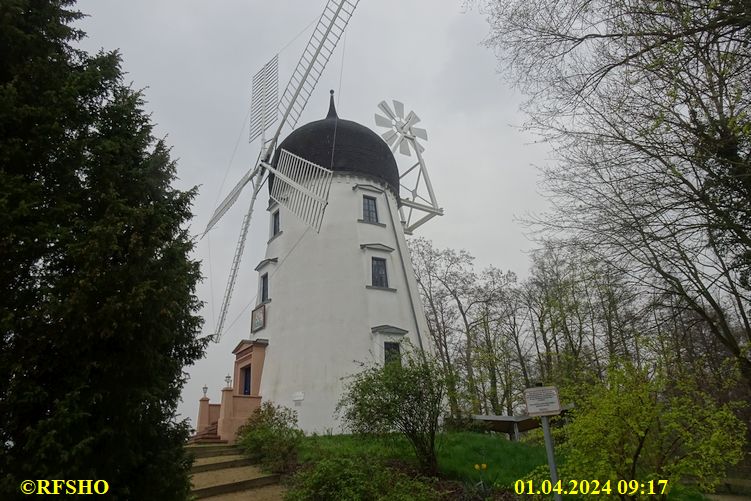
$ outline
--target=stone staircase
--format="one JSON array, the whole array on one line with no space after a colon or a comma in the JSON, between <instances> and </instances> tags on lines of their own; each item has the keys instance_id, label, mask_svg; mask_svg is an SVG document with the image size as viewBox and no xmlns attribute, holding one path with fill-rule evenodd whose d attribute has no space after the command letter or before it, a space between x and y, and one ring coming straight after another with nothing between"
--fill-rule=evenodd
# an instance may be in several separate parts
<instances>
[{"instance_id":1,"label":"stone staircase","mask_svg":"<svg viewBox=\"0 0 751 501\"><path fill-rule=\"evenodd\" d=\"M228 440L223 440L219 438L218 431L218 422L215 421L206 428L189 439L188 444L226 444Z\"/></svg>"},{"instance_id":2,"label":"stone staircase","mask_svg":"<svg viewBox=\"0 0 751 501\"><path fill-rule=\"evenodd\" d=\"M245 499L253 499L259 501L279 501L283 499L283 488L279 485L279 475L264 473L248 459L242 455L238 447L221 444L203 443L198 442L186 447L194 456L191 479L192 485L192 499L210 498L210 501L231 501Z\"/></svg>"}]
</instances>

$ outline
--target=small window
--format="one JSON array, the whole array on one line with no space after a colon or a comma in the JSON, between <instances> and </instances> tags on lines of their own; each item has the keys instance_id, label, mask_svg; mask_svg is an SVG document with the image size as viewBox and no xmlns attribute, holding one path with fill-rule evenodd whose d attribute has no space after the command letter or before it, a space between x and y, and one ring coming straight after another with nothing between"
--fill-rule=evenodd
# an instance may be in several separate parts
<instances>
[{"instance_id":1,"label":"small window","mask_svg":"<svg viewBox=\"0 0 751 501\"><path fill-rule=\"evenodd\" d=\"M268 287L268 274L266 273L261 276L261 302L264 303L268 301L269 300Z\"/></svg>"},{"instance_id":2,"label":"small window","mask_svg":"<svg viewBox=\"0 0 751 501\"><path fill-rule=\"evenodd\" d=\"M251 367L247 366L242 369L243 389L243 395L251 395Z\"/></svg>"},{"instance_id":3,"label":"small window","mask_svg":"<svg viewBox=\"0 0 751 501\"><path fill-rule=\"evenodd\" d=\"M277 209L272 215L272 237L277 235L280 231L280 213Z\"/></svg>"},{"instance_id":4,"label":"small window","mask_svg":"<svg viewBox=\"0 0 751 501\"><path fill-rule=\"evenodd\" d=\"M367 196L363 196L363 219L365 222L376 223L378 222L378 218L376 200L375 198Z\"/></svg>"},{"instance_id":5,"label":"small window","mask_svg":"<svg viewBox=\"0 0 751 501\"><path fill-rule=\"evenodd\" d=\"M381 258L372 258L372 287L381 287L386 288L388 287L388 283L386 267L386 260Z\"/></svg>"},{"instance_id":6,"label":"small window","mask_svg":"<svg viewBox=\"0 0 751 501\"><path fill-rule=\"evenodd\" d=\"M401 365L400 346L398 342L384 342L384 360L385 364L395 363Z\"/></svg>"}]
</instances>

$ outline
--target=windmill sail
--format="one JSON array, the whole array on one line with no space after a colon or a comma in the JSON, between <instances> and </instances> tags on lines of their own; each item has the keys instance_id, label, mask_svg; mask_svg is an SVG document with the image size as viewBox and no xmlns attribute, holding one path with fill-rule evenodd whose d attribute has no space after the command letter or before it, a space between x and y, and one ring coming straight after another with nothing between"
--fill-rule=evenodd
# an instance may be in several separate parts
<instances>
[{"instance_id":1,"label":"windmill sail","mask_svg":"<svg viewBox=\"0 0 751 501\"><path fill-rule=\"evenodd\" d=\"M311 168L304 159L280 161L279 170L270 166L267 162L285 125L294 128L349 21L360 0L328 0L315 28L279 101L276 111L270 110L272 94L276 98L275 82L278 63L276 57L264 66L254 79L258 91L254 96L258 113L254 114L251 124L251 140L261 134L277 118L277 112L283 115L272 137L263 143L256 164L240 181L214 212L204 233L208 232L233 205L247 184L253 184L253 194L242 228L223 301L214 340L218 341L222 334L233 290L256 197L268 172L277 175L279 191L286 186L287 194L277 193L279 203L288 207L304 221L319 231L332 175ZM310 173L299 178L296 169Z\"/></svg>"},{"instance_id":2,"label":"windmill sail","mask_svg":"<svg viewBox=\"0 0 751 501\"><path fill-rule=\"evenodd\" d=\"M237 199L244 188L254 177L260 170L259 166L257 168L247 172L235 186L221 204L216 208L209 221L203 234L208 233L213 227L232 206Z\"/></svg>"},{"instance_id":3,"label":"windmill sail","mask_svg":"<svg viewBox=\"0 0 751 501\"><path fill-rule=\"evenodd\" d=\"M252 81L251 115L249 141L251 142L261 134L276 121L278 110L277 106L278 96L278 53L254 75Z\"/></svg>"},{"instance_id":4,"label":"windmill sail","mask_svg":"<svg viewBox=\"0 0 751 501\"><path fill-rule=\"evenodd\" d=\"M230 193L218 206L204 230L205 235L233 205L247 184L257 175L265 173L260 167L260 162L270 156L285 124L294 128L333 52L360 0L328 0L313 32L279 101L277 109L282 115L282 119L275 132L274 136L263 145L259 154L259 160L253 169L247 172ZM272 94L276 97L276 77L278 66L278 57L276 56L254 75L254 89L259 89L252 99L259 111L255 113L252 105L251 141L277 119L276 111L269 110L271 102L266 97Z\"/></svg>"},{"instance_id":5,"label":"windmill sail","mask_svg":"<svg viewBox=\"0 0 751 501\"><path fill-rule=\"evenodd\" d=\"M282 149L279 158L276 169L267 167L274 174L274 178L270 196L274 200L295 214L319 233L325 209L328 203L328 195L332 179L332 171Z\"/></svg>"},{"instance_id":6,"label":"windmill sail","mask_svg":"<svg viewBox=\"0 0 751 501\"><path fill-rule=\"evenodd\" d=\"M329 0L326 5L322 14L279 102L279 110L283 113L282 121L277 132L277 138L283 126L288 125L293 130L309 98L360 0Z\"/></svg>"}]
</instances>

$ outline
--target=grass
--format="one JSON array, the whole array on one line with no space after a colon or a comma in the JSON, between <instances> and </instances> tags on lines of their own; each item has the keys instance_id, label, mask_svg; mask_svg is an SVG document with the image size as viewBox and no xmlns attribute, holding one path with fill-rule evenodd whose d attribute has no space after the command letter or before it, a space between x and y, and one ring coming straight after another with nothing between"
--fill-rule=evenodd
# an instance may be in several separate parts
<instances>
[{"instance_id":1,"label":"grass","mask_svg":"<svg viewBox=\"0 0 751 501\"><path fill-rule=\"evenodd\" d=\"M547 464L545 449L541 446L508 441L501 436L468 432L442 434L439 441L438 461L440 471L449 478L455 479L476 484L477 482L492 483L512 489L515 481L521 478L538 466ZM474 464L487 464L487 470L475 470Z\"/></svg>"},{"instance_id":2,"label":"grass","mask_svg":"<svg viewBox=\"0 0 751 501\"><path fill-rule=\"evenodd\" d=\"M437 440L439 470L442 477L475 486L482 481L486 486L495 485L513 491L513 483L539 466L548 464L544 446L535 444L512 442L498 435L483 434L471 432L442 433ZM305 437L300 448L299 460L304 463L314 463L323 458L339 457L362 458L385 461L398 461L416 467L414 453L409 443L398 434L381 438L346 435L314 435ZM688 501L698 501L707 499L693 487L675 486L667 498L671 500ZM488 466L485 470L474 469L475 464ZM565 458L558 458L561 463Z\"/></svg>"},{"instance_id":3,"label":"grass","mask_svg":"<svg viewBox=\"0 0 751 501\"><path fill-rule=\"evenodd\" d=\"M544 447L511 442L500 436L467 432L441 434L437 440L439 472L447 478L475 484L482 480L487 484L496 482L504 486L512 487L514 482L529 472L537 466L547 464ZM389 436L385 438L367 438L348 435L324 436L315 436L305 437L300 450L300 461L305 462L313 462L324 457L366 457L374 459L401 461L416 465L411 445L401 436ZM488 469L479 471L474 468L474 464L486 464Z\"/></svg>"},{"instance_id":4,"label":"grass","mask_svg":"<svg viewBox=\"0 0 751 501\"><path fill-rule=\"evenodd\" d=\"M389 436L384 438L368 437L361 437L350 435L313 435L304 438L299 451L299 458L302 463L313 462L326 457L366 457L385 460L404 459L409 461L414 459L414 455L408 442L400 436Z\"/></svg>"}]
</instances>

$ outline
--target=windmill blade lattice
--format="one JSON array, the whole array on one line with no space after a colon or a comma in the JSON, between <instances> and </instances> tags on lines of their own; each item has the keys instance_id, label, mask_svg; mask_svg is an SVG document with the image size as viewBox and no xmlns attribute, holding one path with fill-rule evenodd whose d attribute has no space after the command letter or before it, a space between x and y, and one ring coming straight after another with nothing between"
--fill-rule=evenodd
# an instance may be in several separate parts
<instances>
[{"instance_id":1,"label":"windmill blade lattice","mask_svg":"<svg viewBox=\"0 0 751 501\"><path fill-rule=\"evenodd\" d=\"M260 168L255 169L247 172L235 186L215 210L205 228L203 235L209 232L231 207L235 202L245 187L259 172Z\"/></svg>"},{"instance_id":2,"label":"windmill blade lattice","mask_svg":"<svg viewBox=\"0 0 751 501\"><path fill-rule=\"evenodd\" d=\"M277 120L278 107L278 53L253 76L252 83L251 114L249 138L249 142L251 142L260 135Z\"/></svg>"},{"instance_id":3,"label":"windmill blade lattice","mask_svg":"<svg viewBox=\"0 0 751 501\"><path fill-rule=\"evenodd\" d=\"M282 149L279 158L276 169L270 166L266 166L274 175L270 197L274 200L291 211L319 233L325 209L328 203L328 196L333 174L332 171Z\"/></svg>"},{"instance_id":4,"label":"windmill blade lattice","mask_svg":"<svg viewBox=\"0 0 751 501\"><path fill-rule=\"evenodd\" d=\"M282 96L279 103L279 109L283 115L279 130L286 124L293 129L321 75L360 0L329 0L326 5L321 16Z\"/></svg>"},{"instance_id":5,"label":"windmill blade lattice","mask_svg":"<svg viewBox=\"0 0 751 501\"><path fill-rule=\"evenodd\" d=\"M422 153L425 148L416 141L409 140L419 138L423 140L427 140L427 133L425 129L414 127L420 120L418 116L411 110L405 117L404 113L405 109L404 104L396 100L392 101L394 107L393 112L386 101L379 103L378 107L386 116L376 114L375 119L376 125L390 129L380 135L392 149L395 153L398 149L399 152L410 157L410 144Z\"/></svg>"}]
</instances>

